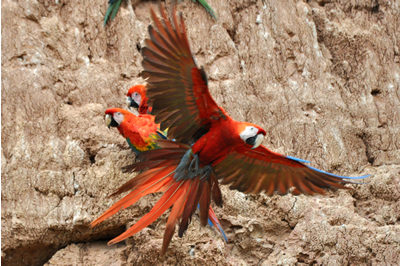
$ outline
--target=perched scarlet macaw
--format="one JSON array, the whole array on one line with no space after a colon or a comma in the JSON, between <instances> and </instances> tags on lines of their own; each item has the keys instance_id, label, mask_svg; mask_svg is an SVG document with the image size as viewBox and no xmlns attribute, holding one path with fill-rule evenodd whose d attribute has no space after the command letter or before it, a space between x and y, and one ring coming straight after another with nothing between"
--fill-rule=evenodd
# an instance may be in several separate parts
<instances>
[{"instance_id":1,"label":"perched scarlet macaw","mask_svg":"<svg viewBox=\"0 0 400 266\"><path fill-rule=\"evenodd\" d=\"M161 122L161 129L169 128L167 137L176 141L164 140L156 141L163 148L144 152L139 157L141 161L122 169L127 172L134 171L143 171L119 190L132 189L132 201L136 201L141 197L150 193L162 191L163 195L150 212L124 233L110 241L109 244L117 243L138 232L150 224L173 205L173 207L166 226L161 254L165 254L175 229L175 223L179 224L179 236L183 235L196 208L200 203L200 220L202 225L206 225L211 197L217 205L222 206L222 198L218 182L219 178L223 184L231 184L230 188L246 193L259 193L263 191L268 195L292 193L296 195L302 193L309 195L324 194L324 188L332 188L345 189L344 184L353 183L343 179L360 179L368 176L354 178L334 175L305 165L307 161L278 154L260 145L267 132L260 127L251 123L235 121L220 107L215 102L208 91L206 74L203 69L198 68L191 53L182 16L179 24L174 5L172 12L173 16L172 23L168 20L165 10L161 8L164 24L157 17L152 9L151 14L156 28L149 26L150 39L146 40L146 47L142 49L144 71L143 78L148 78L147 95L149 99L149 105L153 107L152 113L156 115L156 122Z\"/></svg>"},{"instance_id":2,"label":"perched scarlet macaw","mask_svg":"<svg viewBox=\"0 0 400 266\"><path fill-rule=\"evenodd\" d=\"M154 122L154 116L146 114L137 116L126 110L119 108L115 108L106 110L105 122L108 127L117 127L121 135L125 137L131 149L137 154L141 152L159 148L155 141L157 139L165 139L163 133L158 130L158 126ZM132 201L132 193L131 193L114 205L100 217L90 224L93 226L97 225L117 212L122 208L123 209L135 203L137 201ZM229 242L224 231L211 206L209 208L209 218L208 222L210 226L216 226L226 241ZM128 191L129 188L125 189L120 189L111 195L112 196ZM123 186L125 186L130 183L128 183Z\"/></svg>"},{"instance_id":3,"label":"perched scarlet macaw","mask_svg":"<svg viewBox=\"0 0 400 266\"><path fill-rule=\"evenodd\" d=\"M127 141L131 149L137 154L141 152L153 149L159 148L154 140L157 139L165 139L165 136L159 131L157 126L154 121L154 116L146 114L143 114L138 116L126 110L119 108L114 108L106 110L105 122L108 127L116 127L120 133Z\"/></svg>"},{"instance_id":4,"label":"perched scarlet macaw","mask_svg":"<svg viewBox=\"0 0 400 266\"><path fill-rule=\"evenodd\" d=\"M139 114L150 114L151 112L151 107L149 107L147 103L148 99L146 96L146 86L144 85L135 85L130 88L127 94L127 102L128 108L129 108L133 107L138 109Z\"/></svg>"}]
</instances>

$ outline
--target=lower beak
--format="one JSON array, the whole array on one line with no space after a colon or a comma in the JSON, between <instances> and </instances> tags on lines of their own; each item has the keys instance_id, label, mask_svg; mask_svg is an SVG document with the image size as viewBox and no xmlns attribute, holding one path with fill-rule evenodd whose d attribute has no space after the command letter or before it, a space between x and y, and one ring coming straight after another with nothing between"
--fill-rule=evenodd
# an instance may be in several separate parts
<instances>
[{"instance_id":1,"label":"lower beak","mask_svg":"<svg viewBox=\"0 0 400 266\"><path fill-rule=\"evenodd\" d=\"M263 134L258 134L256 138L255 143L252 149L254 149L260 146L263 140L264 136Z\"/></svg>"},{"instance_id":2,"label":"lower beak","mask_svg":"<svg viewBox=\"0 0 400 266\"><path fill-rule=\"evenodd\" d=\"M111 121L112 123L112 118L110 114L107 114L105 117L105 122L106 126L110 129Z\"/></svg>"}]
</instances>

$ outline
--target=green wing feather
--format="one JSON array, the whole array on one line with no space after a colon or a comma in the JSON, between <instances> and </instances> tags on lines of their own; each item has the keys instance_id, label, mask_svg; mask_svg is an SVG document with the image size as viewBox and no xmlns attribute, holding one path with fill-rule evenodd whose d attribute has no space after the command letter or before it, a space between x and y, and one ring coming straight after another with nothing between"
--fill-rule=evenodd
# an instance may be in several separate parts
<instances>
[{"instance_id":1,"label":"green wing feather","mask_svg":"<svg viewBox=\"0 0 400 266\"><path fill-rule=\"evenodd\" d=\"M217 18L216 14L209 4L205 1L207 0L197 0L210 14L216 21L217 19Z\"/></svg>"},{"instance_id":2,"label":"green wing feather","mask_svg":"<svg viewBox=\"0 0 400 266\"><path fill-rule=\"evenodd\" d=\"M115 17L122 1L123 0L111 0L108 2L109 6L106 13L104 21L103 26L105 26L109 17L112 21ZM111 13L111 18L110 16Z\"/></svg>"}]
</instances>

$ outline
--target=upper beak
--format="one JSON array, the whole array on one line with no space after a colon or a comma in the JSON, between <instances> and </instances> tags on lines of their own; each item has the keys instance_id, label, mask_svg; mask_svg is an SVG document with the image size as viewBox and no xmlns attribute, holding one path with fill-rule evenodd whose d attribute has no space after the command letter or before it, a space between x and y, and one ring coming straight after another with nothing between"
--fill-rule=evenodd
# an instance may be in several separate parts
<instances>
[{"instance_id":1,"label":"upper beak","mask_svg":"<svg viewBox=\"0 0 400 266\"><path fill-rule=\"evenodd\" d=\"M254 149L260 146L263 140L264 136L263 134L258 134L256 138L254 146L251 148Z\"/></svg>"},{"instance_id":2,"label":"upper beak","mask_svg":"<svg viewBox=\"0 0 400 266\"><path fill-rule=\"evenodd\" d=\"M112 116L109 114L108 113L105 117L105 122L106 126L110 129L110 127L112 120Z\"/></svg>"},{"instance_id":3,"label":"upper beak","mask_svg":"<svg viewBox=\"0 0 400 266\"><path fill-rule=\"evenodd\" d=\"M128 109L130 109L132 101L132 98L131 97L127 97L126 102L126 103L128 107Z\"/></svg>"}]
</instances>

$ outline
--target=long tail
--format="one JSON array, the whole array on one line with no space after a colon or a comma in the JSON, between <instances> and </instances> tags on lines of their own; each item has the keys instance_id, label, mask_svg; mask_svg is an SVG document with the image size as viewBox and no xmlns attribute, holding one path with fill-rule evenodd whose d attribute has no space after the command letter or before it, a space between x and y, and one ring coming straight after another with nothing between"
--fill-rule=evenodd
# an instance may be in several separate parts
<instances>
[{"instance_id":1,"label":"long tail","mask_svg":"<svg viewBox=\"0 0 400 266\"><path fill-rule=\"evenodd\" d=\"M208 224L211 226L213 226L218 229L221 234L223 237L225 241L225 242L229 242L229 241L220 223L213 210L211 206L210 205L208 216L209 216L208 220ZM199 205L198 208L200 208Z\"/></svg>"},{"instance_id":2,"label":"long tail","mask_svg":"<svg viewBox=\"0 0 400 266\"><path fill-rule=\"evenodd\" d=\"M92 227L97 225L119 211L135 203L142 197L148 194L158 192L165 192L160 199L154 206L151 211L144 216L134 225L121 235L113 239L109 243L110 245L121 241L135 234L153 222L169 208L173 206L166 226L161 254L164 255L168 247L174 233L176 224L179 223L179 236L182 237L187 228L192 216L199 204L200 212L200 222L204 227L210 217L212 222L220 231L223 236L227 240L226 236L210 205L211 196L218 207L222 205L222 199L217 179L214 173L210 172L207 176L201 175L196 176L190 179L183 179L177 182L174 178L175 170L190 147L185 145L168 140L158 140L157 144L163 148L161 149L152 150L141 153L139 157L140 161L132 165L123 168L123 172L143 171L134 178L129 181L116 191L113 195L117 195L126 191L132 190L131 192L111 207L97 219L91 223Z\"/></svg>"}]
</instances>

